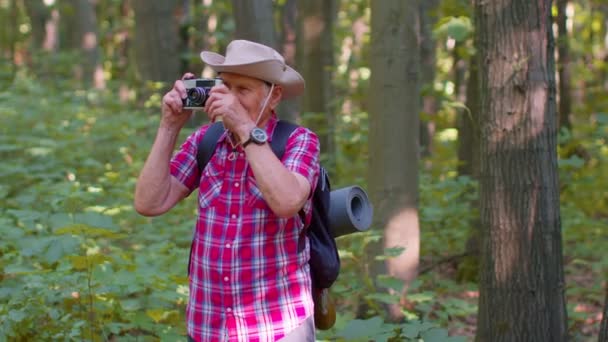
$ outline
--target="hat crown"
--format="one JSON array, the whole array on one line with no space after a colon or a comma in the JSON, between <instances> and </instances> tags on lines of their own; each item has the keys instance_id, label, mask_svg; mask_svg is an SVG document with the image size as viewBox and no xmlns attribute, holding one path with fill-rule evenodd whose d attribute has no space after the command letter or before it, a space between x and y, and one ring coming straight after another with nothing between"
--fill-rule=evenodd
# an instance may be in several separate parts
<instances>
[{"instance_id":1,"label":"hat crown","mask_svg":"<svg viewBox=\"0 0 608 342\"><path fill-rule=\"evenodd\" d=\"M227 46L226 51L225 64L238 64L253 63L261 61L274 60L284 64L284 59L277 51L270 47L254 42L243 40L234 40Z\"/></svg>"},{"instance_id":2,"label":"hat crown","mask_svg":"<svg viewBox=\"0 0 608 342\"><path fill-rule=\"evenodd\" d=\"M200 55L202 60L217 73L228 72L259 79L283 87L283 98L293 97L303 93L305 86L304 80L298 72L286 64L284 57L273 48L257 43L245 40L234 40L227 45L225 56L209 51L202 51Z\"/></svg>"}]
</instances>

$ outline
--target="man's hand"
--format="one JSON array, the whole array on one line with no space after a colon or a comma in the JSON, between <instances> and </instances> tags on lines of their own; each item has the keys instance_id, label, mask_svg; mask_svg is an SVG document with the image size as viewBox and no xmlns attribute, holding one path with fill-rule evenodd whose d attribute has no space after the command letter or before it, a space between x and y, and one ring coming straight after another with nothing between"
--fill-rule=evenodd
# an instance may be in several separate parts
<instances>
[{"instance_id":1,"label":"man's hand","mask_svg":"<svg viewBox=\"0 0 608 342\"><path fill-rule=\"evenodd\" d=\"M221 84L213 87L204 109L211 121L214 122L221 117L225 127L234 134L240 137L242 143L244 142L243 138L247 139L251 130L255 127L255 123L246 109L242 106L237 97L233 95L225 85Z\"/></svg>"},{"instance_id":2,"label":"man's hand","mask_svg":"<svg viewBox=\"0 0 608 342\"><path fill-rule=\"evenodd\" d=\"M187 92L182 80L177 80L174 84L173 88L167 93L164 96L162 100L162 111L161 126L172 129L180 130L185 124L192 114L192 110L183 110L183 99L187 97ZM182 78L183 79L194 77L194 75L190 73L186 73Z\"/></svg>"}]
</instances>

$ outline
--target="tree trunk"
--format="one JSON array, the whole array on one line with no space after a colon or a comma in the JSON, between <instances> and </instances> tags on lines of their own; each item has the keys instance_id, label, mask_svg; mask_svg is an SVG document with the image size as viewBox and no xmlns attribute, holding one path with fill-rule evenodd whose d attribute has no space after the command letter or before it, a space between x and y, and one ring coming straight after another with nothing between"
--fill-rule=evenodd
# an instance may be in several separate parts
<instances>
[{"instance_id":1,"label":"tree trunk","mask_svg":"<svg viewBox=\"0 0 608 342\"><path fill-rule=\"evenodd\" d=\"M248 0L232 0L233 12L236 26L235 35L235 39L244 39L257 42L274 48L279 51L278 43L275 30L275 22L273 14L273 0L258 0L254 1Z\"/></svg>"},{"instance_id":2,"label":"tree trunk","mask_svg":"<svg viewBox=\"0 0 608 342\"><path fill-rule=\"evenodd\" d=\"M608 342L608 282L606 285L606 296L603 313L602 320L600 326L600 330L598 340L598 342Z\"/></svg>"},{"instance_id":3,"label":"tree trunk","mask_svg":"<svg viewBox=\"0 0 608 342\"><path fill-rule=\"evenodd\" d=\"M179 4L176 0L131 0L135 16L135 36L134 40L136 63L140 79L144 82L162 82L162 89L148 89L147 93L152 90L164 92L172 86L175 80L181 78L180 72L180 58L176 54L179 45L178 32L178 23L174 17L174 11Z\"/></svg>"},{"instance_id":4,"label":"tree trunk","mask_svg":"<svg viewBox=\"0 0 608 342\"><path fill-rule=\"evenodd\" d=\"M287 63L294 66L296 62L296 42L298 26L297 13L298 6L297 4L298 0L286 0L281 10L281 28L280 41L281 51Z\"/></svg>"},{"instance_id":5,"label":"tree trunk","mask_svg":"<svg viewBox=\"0 0 608 342\"><path fill-rule=\"evenodd\" d=\"M335 0L299 0L298 5L299 26L298 31L298 47L297 52L299 68L307 84L307 90L302 98L301 105L301 112L312 114L306 122L308 127L315 131L319 137L322 150L328 157L328 162L325 166L330 170L334 170L332 163L335 159L335 116L333 102L334 93L332 83L332 69L334 64L333 51L333 25L337 11L337 5Z\"/></svg>"},{"instance_id":6,"label":"tree trunk","mask_svg":"<svg viewBox=\"0 0 608 342\"><path fill-rule=\"evenodd\" d=\"M16 49L18 38L18 23L17 25L18 13L17 0L11 0L9 6L8 11L6 16L2 16L8 21L8 26L6 30L0 31L0 62L4 66L0 68L0 90L4 91L5 90L12 85L17 71Z\"/></svg>"},{"instance_id":7,"label":"tree trunk","mask_svg":"<svg viewBox=\"0 0 608 342\"><path fill-rule=\"evenodd\" d=\"M272 0L258 0L254 1L248 0L232 0L233 12L236 26L235 35L235 39L244 39L257 42L272 47L277 51L281 51L276 34ZM296 114L296 108L294 100L283 100L277 109L278 115L283 119L294 121Z\"/></svg>"},{"instance_id":8,"label":"tree trunk","mask_svg":"<svg viewBox=\"0 0 608 342\"><path fill-rule=\"evenodd\" d=\"M32 47L36 50L42 49L46 36L46 24L50 17L50 12L48 7L44 4L42 0L29 0L23 2L24 7L30 22L31 28L32 43Z\"/></svg>"},{"instance_id":9,"label":"tree trunk","mask_svg":"<svg viewBox=\"0 0 608 342\"><path fill-rule=\"evenodd\" d=\"M389 275L404 280L404 295L410 282L417 276L419 259L418 182L419 136L420 74L418 36L418 1L410 0L371 1L370 98L368 184L371 198L375 210L373 227L384 227L384 248L406 248L399 256L388 259L385 266ZM402 314L399 305L393 305L389 307L390 318L399 319ZM383 265L377 263L371 266L372 275L384 272ZM383 254L380 249L376 254Z\"/></svg>"},{"instance_id":10,"label":"tree trunk","mask_svg":"<svg viewBox=\"0 0 608 342\"><path fill-rule=\"evenodd\" d=\"M460 110L457 121L458 133L458 174L461 176L468 176L479 181L480 160L479 162L480 146L479 114L480 108L479 79L479 63L477 55L472 55L469 61L469 70L466 88L465 110ZM477 281L479 274L479 259L481 234L480 227L480 220L477 214L471 221L469 225L469 233L465 247L465 256L462 261L458 264L458 273L457 277L459 281ZM476 199L471 201L471 208L479 208L479 201L477 197Z\"/></svg>"},{"instance_id":11,"label":"tree trunk","mask_svg":"<svg viewBox=\"0 0 608 342\"><path fill-rule=\"evenodd\" d=\"M296 40L297 24L297 0L286 0L281 10L281 15L282 19L281 23L282 30L279 45L282 49L280 51L284 57L287 63L291 66L296 66L296 62L297 44ZM299 108L298 100L294 99L291 99L282 101L278 109L281 118L295 122L298 116Z\"/></svg>"},{"instance_id":12,"label":"tree trunk","mask_svg":"<svg viewBox=\"0 0 608 342\"><path fill-rule=\"evenodd\" d=\"M480 104L479 93L479 75L478 62L476 56L472 56L469 63L469 72L466 89L465 109L460 111L457 123L459 133L458 136L458 171L459 175L471 176L478 180L479 172L479 109Z\"/></svg>"},{"instance_id":13,"label":"tree trunk","mask_svg":"<svg viewBox=\"0 0 608 342\"><path fill-rule=\"evenodd\" d=\"M557 0L557 8L558 14L557 18L558 32L558 36L557 43L558 51L559 93L559 127L571 130L572 127L570 119L572 108L572 102L570 89L571 85L570 68L569 37L567 29L567 17L566 8L569 0Z\"/></svg>"},{"instance_id":14,"label":"tree trunk","mask_svg":"<svg viewBox=\"0 0 608 342\"><path fill-rule=\"evenodd\" d=\"M437 99L434 93L434 84L436 69L436 41L433 36L433 28L437 20L437 9L439 2L438 0L426 0L420 2L419 6L420 14L420 49L421 61L420 59L421 73L422 105L422 112L428 119L436 114L438 107ZM420 120L420 142L421 152L423 156L430 156L432 149L432 140L435 128L433 120L427 119L426 121Z\"/></svg>"},{"instance_id":15,"label":"tree trunk","mask_svg":"<svg viewBox=\"0 0 608 342\"><path fill-rule=\"evenodd\" d=\"M556 117L554 47L551 26L551 0L507 0L498 2L475 0L476 31L479 35L481 102L480 118L481 132L480 207L482 234L482 241L477 341L567 341L564 274L563 270L556 144L557 128Z\"/></svg>"},{"instance_id":16,"label":"tree trunk","mask_svg":"<svg viewBox=\"0 0 608 342\"><path fill-rule=\"evenodd\" d=\"M97 23L95 8L92 0L66 0L61 13L63 25L64 42L63 46L69 50L76 52L79 63L75 67L76 77L84 83L85 87L94 86L98 88L104 88L103 72L101 66L101 58L99 49Z\"/></svg>"}]
</instances>

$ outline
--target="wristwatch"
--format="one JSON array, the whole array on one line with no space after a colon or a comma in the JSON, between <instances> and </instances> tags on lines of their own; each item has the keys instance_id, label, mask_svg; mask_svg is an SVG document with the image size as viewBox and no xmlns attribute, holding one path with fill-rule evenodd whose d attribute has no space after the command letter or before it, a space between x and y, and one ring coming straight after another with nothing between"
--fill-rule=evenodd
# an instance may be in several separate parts
<instances>
[{"instance_id":1,"label":"wristwatch","mask_svg":"<svg viewBox=\"0 0 608 342\"><path fill-rule=\"evenodd\" d=\"M246 146L252 142L258 145L261 145L267 142L268 138L267 134L266 134L265 130L262 129L258 127L256 127L251 130L249 139L243 143L242 147L245 148Z\"/></svg>"}]
</instances>

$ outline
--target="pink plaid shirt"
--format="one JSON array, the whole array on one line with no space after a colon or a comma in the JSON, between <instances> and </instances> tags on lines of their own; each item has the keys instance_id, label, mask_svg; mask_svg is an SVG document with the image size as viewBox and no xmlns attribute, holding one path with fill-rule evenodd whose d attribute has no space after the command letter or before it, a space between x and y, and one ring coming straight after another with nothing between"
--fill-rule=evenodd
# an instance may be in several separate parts
<instances>
[{"instance_id":1,"label":"pink plaid shirt","mask_svg":"<svg viewBox=\"0 0 608 342\"><path fill-rule=\"evenodd\" d=\"M227 158L232 149L225 133L220 137L216 151L201 175L198 170L196 158L198 145L209 125L200 128L187 139L171 161L171 173L191 191L199 188L199 212L195 230L190 269L190 295L187 310L187 326L189 335L197 341L276 341L288 334L313 313L309 267L309 240L302 234L304 225L298 215L283 219L274 214L263 198L243 150L239 146L237 157L232 161ZM319 144L317 136L308 129L300 127L293 132L288 140L282 162L291 171L302 175L315 187L319 171ZM274 114L265 128L270 140L278 120ZM310 219L312 206L310 198L304 206L306 221Z\"/></svg>"}]
</instances>

